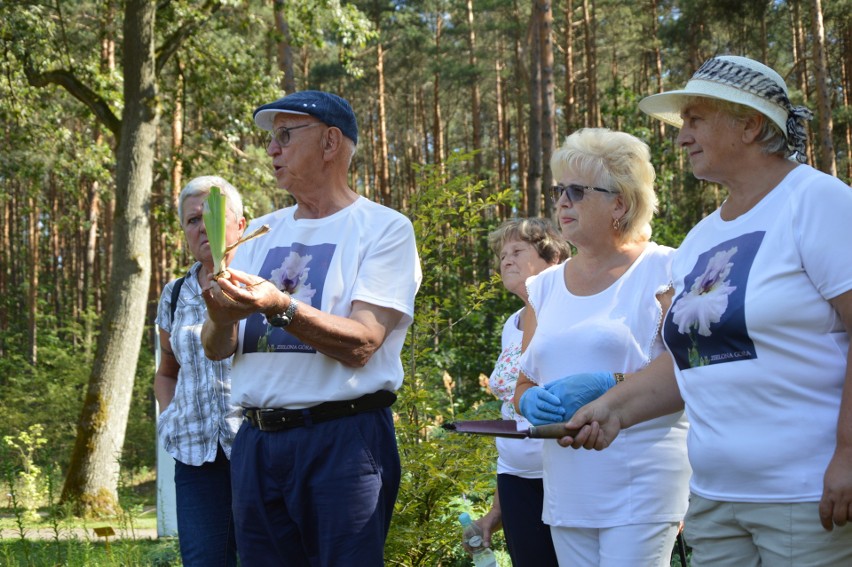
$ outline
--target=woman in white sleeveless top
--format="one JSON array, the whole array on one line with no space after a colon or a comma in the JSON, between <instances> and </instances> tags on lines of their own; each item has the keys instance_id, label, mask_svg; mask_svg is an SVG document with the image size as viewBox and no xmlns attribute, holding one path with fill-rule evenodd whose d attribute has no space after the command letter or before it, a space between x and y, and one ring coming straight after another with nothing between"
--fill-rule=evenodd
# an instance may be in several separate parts
<instances>
[{"instance_id":1,"label":"woman in white sleeveless top","mask_svg":"<svg viewBox=\"0 0 852 567\"><path fill-rule=\"evenodd\" d=\"M515 392L516 407L533 425L567 421L576 409L618 384L625 373L641 370L664 351L659 329L670 300L672 249L650 242L650 220L657 206L653 186L655 175L647 145L629 134L602 129L584 129L572 134L554 155L551 164L557 184L552 191L563 236L578 250L571 259L538 275L528 286L529 305L525 318L521 373ZM606 452L567 451L552 440L545 441L543 450L544 492L543 520L549 525L560 564L581 567L640 565L650 567L669 566L672 547L687 506L689 470L685 445L687 421L681 412L650 421L625 432Z\"/></svg>"}]
</instances>

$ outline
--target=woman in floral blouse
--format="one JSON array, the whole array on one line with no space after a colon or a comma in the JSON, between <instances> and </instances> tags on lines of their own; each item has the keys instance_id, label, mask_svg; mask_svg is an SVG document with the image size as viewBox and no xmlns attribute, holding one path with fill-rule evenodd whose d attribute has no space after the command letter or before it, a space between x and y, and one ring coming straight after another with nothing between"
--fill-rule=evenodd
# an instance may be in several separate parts
<instances>
[{"instance_id":1,"label":"woman in floral blouse","mask_svg":"<svg viewBox=\"0 0 852 567\"><path fill-rule=\"evenodd\" d=\"M513 565L517 567L530 566L542 567L557 566L549 529L541 520L543 498L541 440L497 438L498 460L498 483L491 510L484 516L476 521L483 530L485 541L490 544L491 534L502 526ZM531 425L514 410L512 403L518 372L518 358L521 352L522 326L522 315L527 303L526 280L551 266L557 265L570 256L570 248L549 220L537 218L509 220L489 235L489 244L499 259L501 277L505 288L524 301L525 306L508 317L502 333L502 350L490 379L490 390L503 402L502 413L504 419L518 421L520 430Z\"/></svg>"}]
</instances>

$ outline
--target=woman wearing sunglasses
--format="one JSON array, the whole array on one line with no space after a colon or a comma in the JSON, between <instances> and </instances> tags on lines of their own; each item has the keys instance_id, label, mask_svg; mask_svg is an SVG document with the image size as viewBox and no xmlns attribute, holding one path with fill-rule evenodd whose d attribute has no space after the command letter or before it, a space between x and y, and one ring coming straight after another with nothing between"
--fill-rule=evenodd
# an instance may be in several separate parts
<instances>
[{"instance_id":1,"label":"woman wearing sunglasses","mask_svg":"<svg viewBox=\"0 0 852 567\"><path fill-rule=\"evenodd\" d=\"M602 129L583 129L569 136L550 162L557 184L553 189L558 221L563 235L578 252L564 263L543 272L528 284L530 309L525 310L521 372L515 392L516 409L534 425L567 421L577 408L619 384L624 374L643 368L664 351L659 328L670 301L672 249L650 242L650 221L658 203L653 188L655 174L647 145L629 134ZM689 471L685 444L687 424L682 411L625 431L607 452L564 451L555 441L545 441L543 449L544 522L550 525L559 564L577 566L666 566L687 504ZM565 377L583 372L579 380ZM613 372L591 373L606 367Z\"/></svg>"}]
</instances>

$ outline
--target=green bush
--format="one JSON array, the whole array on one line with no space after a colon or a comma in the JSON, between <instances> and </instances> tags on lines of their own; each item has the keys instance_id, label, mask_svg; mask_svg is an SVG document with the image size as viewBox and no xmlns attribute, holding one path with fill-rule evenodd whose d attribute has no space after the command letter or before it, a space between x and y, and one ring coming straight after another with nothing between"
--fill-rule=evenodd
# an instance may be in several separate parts
<instances>
[{"instance_id":1,"label":"green bush","mask_svg":"<svg viewBox=\"0 0 852 567\"><path fill-rule=\"evenodd\" d=\"M470 563L461 546L461 532L457 517L464 510L477 517L488 510L496 483L494 440L446 433L440 424L459 419L499 419L499 403L480 385L479 374L489 374L499 352L500 330L505 314L484 313L483 309L506 298L498 278L492 274L493 261L486 245L486 234L493 226L494 208L509 199L508 191L483 196L485 186L458 172L459 165L471 156L458 156L447 164L447 174L434 167L420 170L420 186L410 210L417 237L424 277L416 302L415 315L403 356L406 378L395 407L403 477L386 551L387 564L406 566L462 566ZM495 548L502 549L501 538L495 538Z\"/></svg>"}]
</instances>

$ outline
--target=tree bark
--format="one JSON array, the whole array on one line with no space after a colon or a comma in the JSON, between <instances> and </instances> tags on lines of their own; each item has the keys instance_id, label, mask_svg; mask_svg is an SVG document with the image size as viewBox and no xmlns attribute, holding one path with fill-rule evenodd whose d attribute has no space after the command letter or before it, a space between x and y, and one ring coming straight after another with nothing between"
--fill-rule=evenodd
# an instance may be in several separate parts
<instances>
[{"instance_id":1,"label":"tree bark","mask_svg":"<svg viewBox=\"0 0 852 567\"><path fill-rule=\"evenodd\" d=\"M288 94L296 91L296 87L293 60L291 37L289 26L284 15L285 5L284 0L274 0L274 13L276 30L281 35L277 43L279 69L281 73L281 87L284 92Z\"/></svg>"},{"instance_id":2,"label":"tree bark","mask_svg":"<svg viewBox=\"0 0 852 567\"><path fill-rule=\"evenodd\" d=\"M481 102L481 97L479 81L478 62L476 52L476 36L474 26L474 19L473 0L467 0L466 4L467 14L468 32L467 36L469 53L469 64L473 74L471 82L471 103L472 125L472 149L476 152L473 159L474 174L478 176L482 168L482 157L480 151L482 147Z\"/></svg>"},{"instance_id":3,"label":"tree bark","mask_svg":"<svg viewBox=\"0 0 852 567\"><path fill-rule=\"evenodd\" d=\"M509 185L509 171L508 162L510 161L509 148L507 137L508 126L506 119L508 113L505 107L506 102L504 91L504 83L502 75L503 67L503 46L502 39L498 39L497 46L497 56L495 59L495 80L496 117L497 139L496 170L498 173L498 185L501 189Z\"/></svg>"},{"instance_id":4,"label":"tree bark","mask_svg":"<svg viewBox=\"0 0 852 567\"><path fill-rule=\"evenodd\" d=\"M443 173L444 167L443 123L440 99L440 74L436 71L433 75L433 133L434 155L434 162L440 169ZM442 14L436 13L435 40L436 56L440 57L443 22Z\"/></svg>"},{"instance_id":5,"label":"tree bark","mask_svg":"<svg viewBox=\"0 0 852 567\"><path fill-rule=\"evenodd\" d=\"M597 72L597 62L595 45L594 16L593 14L594 8L593 0L583 0L584 33L585 45L586 77L586 101L587 113L585 122L586 126L597 127L601 126L601 120L597 94L597 84L596 80Z\"/></svg>"},{"instance_id":6,"label":"tree bark","mask_svg":"<svg viewBox=\"0 0 852 567\"><path fill-rule=\"evenodd\" d=\"M28 338L27 359L34 367L37 363L37 332L39 265L39 212L38 197L30 196L28 200L28 245L29 250L28 267L27 311L28 315Z\"/></svg>"},{"instance_id":7,"label":"tree bark","mask_svg":"<svg viewBox=\"0 0 852 567\"><path fill-rule=\"evenodd\" d=\"M552 39L552 31L553 19L552 6L549 0L536 0L535 4L538 20L538 36L540 47L540 56L541 108L541 132L542 174L541 187L547 188L553 185L553 176L550 166L550 160L555 148L556 130L556 109L553 76L554 57ZM544 216L551 219L555 206L549 193L545 199L545 211Z\"/></svg>"},{"instance_id":8,"label":"tree bark","mask_svg":"<svg viewBox=\"0 0 852 567\"><path fill-rule=\"evenodd\" d=\"M387 206L392 206L390 186L389 157L388 150L387 127L386 99L385 86L384 61L384 52L382 43L380 41L377 46L377 63L378 103L378 130L379 186L380 202Z\"/></svg>"},{"instance_id":9,"label":"tree bark","mask_svg":"<svg viewBox=\"0 0 852 567\"><path fill-rule=\"evenodd\" d=\"M819 168L830 175L837 176L837 171L832 134L833 124L830 93L828 82L829 78L826 57L825 33L822 13L821 0L812 0L811 4L812 10L812 19L813 51L817 97L817 104L819 123L819 135L820 147Z\"/></svg>"},{"instance_id":10,"label":"tree bark","mask_svg":"<svg viewBox=\"0 0 852 567\"><path fill-rule=\"evenodd\" d=\"M797 83L799 89L803 93L805 102L810 100L810 85L808 79L810 75L807 55L805 27L802 21L801 4L801 0L791 0L791 13L793 34L794 40L793 44ZM806 149L808 162L814 163L814 143L808 143ZM813 141L812 130L808 129L808 134L809 142Z\"/></svg>"},{"instance_id":11,"label":"tree bark","mask_svg":"<svg viewBox=\"0 0 852 567\"><path fill-rule=\"evenodd\" d=\"M651 0L651 33L653 44L654 64L656 79L656 93L663 93L663 79L662 56L661 44L658 31L658 0ZM664 124L661 120L652 119L651 121L654 125L655 134L658 144L662 142L664 134Z\"/></svg>"},{"instance_id":12,"label":"tree bark","mask_svg":"<svg viewBox=\"0 0 852 567\"><path fill-rule=\"evenodd\" d=\"M529 157L527 192L528 201L527 208L527 216L538 217L541 213L542 167L542 103L541 80L541 45L538 31L539 21L535 9L530 19L530 29L528 34L530 49L530 65L529 78L530 92L529 133L528 153Z\"/></svg>"},{"instance_id":13,"label":"tree bark","mask_svg":"<svg viewBox=\"0 0 852 567\"><path fill-rule=\"evenodd\" d=\"M76 440L62 494L62 502L75 502L78 513L94 514L116 511L119 461L124 440L136 365L142 337L150 273L150 227L148 219L153 170L154 148L159 120L154 50L154 27L156 4L149 0L128 0L125 8L123 49L124 65L124 108L121 121L121 141L118 145L114 232L114 250L106 307L95 359L77 429Z\"/></svg>"},{"instance_id":14,"label":"tree bark","mask_svg":"<svg viewBox=\"0 0 852 567\"><path fill-rule=\"evenodd\" d=\"M93 275L97 250L98 228L98 221L100 214L100 191L99 182L95 181L89 186L88 195L88 228L86 232L85 250L82 256L83 269L80 276L82 285L81 294L81 310L84 314L90 306L93 298L93 284L96 279ZM88 349L94 340L94 324L91 317L85 317L85 326L83 343Z\"/></svg>"},{"instance_id":15,"label":"tree bark","mask_svg":"<svg viewBox=\"0 0 852 567\"><path fill-rule=\"evenodd\" d=\"M574 32L573 17L574 7L573 0L565 0L564 18L565 22L564 45L563 49L564 53L565 77L564 92L564 110L566 131L569 135L575 128L576 103L575 96L576 92L574 78L575 73L573 60L574 54L573 44L574 42Z\"/></svg>"},{"instance_id":16,"label":"tree bark","mask_svg":"<svg viewBox=\"0 0 852 567\"><path fill-rule=\"evenodd\" d=\"M520 211L529 211L528 196L528 174L527 151L529 134L525 129L524 95L521 86L530 84L529 70L525 68L524 44L521 40L520 34L515 34L514 39L514 63L517 70L518 79L512 83L515 87L512 94L515 110L515 130L517 165L517 177L519 185L518 191L522 197L519 206ZM520 10L516 0L513 1L513 9L516 19L520 20ZM507 131L507 136L511 136Z\"/></svg>"}]
</instances>

